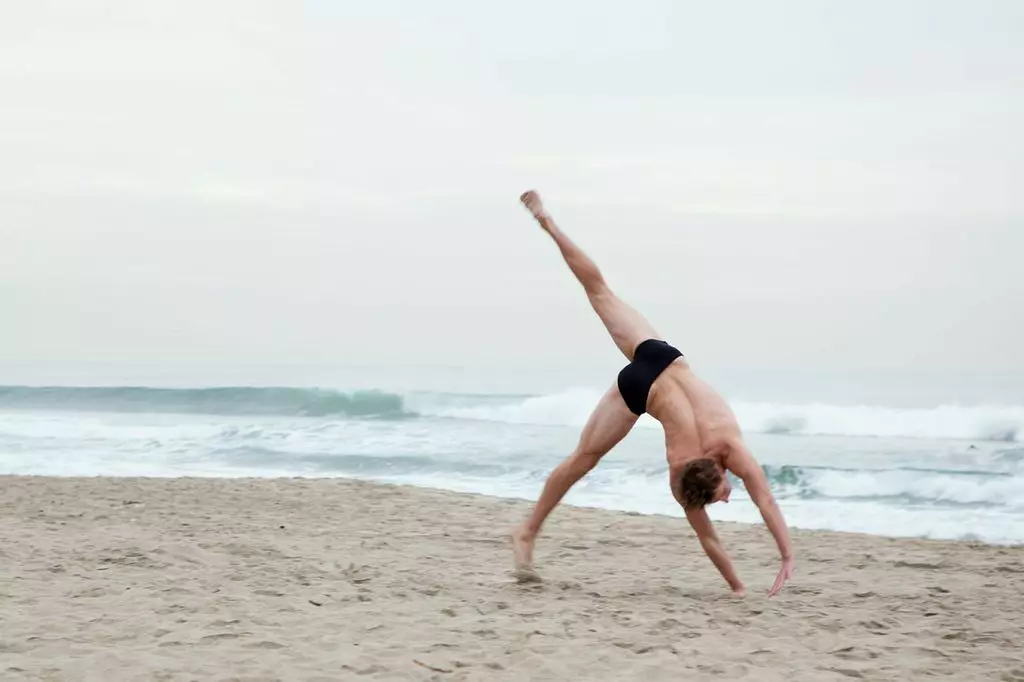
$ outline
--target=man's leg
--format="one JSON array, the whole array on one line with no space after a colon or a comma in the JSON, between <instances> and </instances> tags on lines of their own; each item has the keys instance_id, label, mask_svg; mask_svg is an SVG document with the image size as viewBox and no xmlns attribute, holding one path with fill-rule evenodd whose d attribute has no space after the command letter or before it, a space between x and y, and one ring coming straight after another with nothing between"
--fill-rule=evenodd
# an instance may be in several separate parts
<instances>
[{"instance_id":1,"label":"man's leg","mask_svg":"<svg viewBox=\"0 0 1024 682\"><path fill-rule=\"evenodd\" d=\"M590 257L559 229L549 214L545 211L539 195L531 191L523 194L521 200L531 212L545 231L552 237L571 271L583 287L591 304L622 353L631 361L637 345L646 339L661 338L646 319L640 313L617 297L607 285L599 268Z\"/></svg>"},{"instance_id":2,"label":"man's leg","mask_svg":"<svg viewBox=\"0 0 1024 682\"><path fill-rule=\"evenodd\" d=\"M639 417L628 409L619 392L617 386L613 386L603 397L591 415L581 434L580 440L574 452L553 470L546 482L541 495L530 517L512 533L517 577L522 581L537 580L532 568L532 554L535 539L545 520L573 485L596 466L600 459L628 434Z\"/></svg>"},{"instance_id":3,"label":"man's leg","mask_svg":"<svg viewBox=\"0 0 1024 682\"><path fill-rule=\"evenodd\" d=\"M575 451L552 472L531 515L513 534L516 568L520 580L537 579L532 569L532 555L535 539L545 520L573 485L591 470L601 458L628 434L639 417L626 406L617 386L612 386L598 404L584 428ZM583 287L593 308L623 354L631 361L637 344L649 338L659 338L649 323L635 310L623 302L610 291L595 263L561 231L544 209L540 197L533 191L522 194L521 200L556 243L567 265Z\"/></svg>"}]
</instances>

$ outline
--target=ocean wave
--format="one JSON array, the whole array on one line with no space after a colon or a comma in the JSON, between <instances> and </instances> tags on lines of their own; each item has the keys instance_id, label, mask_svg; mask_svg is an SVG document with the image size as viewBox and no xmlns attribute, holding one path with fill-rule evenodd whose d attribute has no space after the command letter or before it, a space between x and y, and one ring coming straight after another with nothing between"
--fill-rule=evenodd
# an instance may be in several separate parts
<instances>
[{"instance_id":1,"label":"ocean wave","mask_svg":"<svg viewBox=\"0 0 1024 682\"><path fill-rule=\"evenodd\" d=\"M328 417L332 416L397 419L415 416L406 411L403 396L383 391L358 391L349 393L324 389L264 387L229 387L174 389L139 387L22 387L0 387L0 409L65 410L93 412L166 413L227 415Z\"/></svg>"},{"instance_id":2,"label":"ocean wave","mask_svg":"<svg viewBox=\"0 0 1024 682\"><path fill-rule=\"evenodd\" d=\"M1024 435L1024 406L974 406L944 405L932 408L897 408L863 405L795 404L736 401L731 405L744 432L781 435L819 435L924 438L995 441L1015 443ZM521 398L513 402L456 406L423 404L417 411L424 415L522 424L557 425L582 427L602 394L586 389L573 389L559 393ZM644 418L640 423L645 426L656 426L652 419Z\"/></svg>"},{"instance_id":3,"label":"ocean wave","mask_svg":"<svg viewBox=\"0 0 1024 682\"><path fill-rule=\"evenodd\" d=\"M582 428L602 394L591 388L575 388L543 395L496 395L429 392L399 393L375 390L349 392L310 388L238 387L171 389L136 387L91 388L87 387L0 387L0 409L91 412L170 413L403 420L419 417ZM944 405L928 408L897 408L867 405L803 404L735 401L731 403L742 429L748 433L802 436L819 435L973 440L1018 443L1024 438L1024 405ZM646 415L639 422L640 427L657 427L655 421Z\"/></svg>"},{"instance_id":4,"label":"ocean wave","mask_svg":"<svg viewBox=\"0 0 1024 682\"><path fill-rule=\"evenodd\" d=\"M856 405L851 406L820 404L793 405L769 403L741 403L733 404L736 415L743 428L754 432L780 434L931 438L1016 442L1024 433L1024 406L977 406L943 405L932 408L894 408L878 406Z\"/></svg>"},{"instance_id":5,"label":"ocean wave","mask_svg":"<svg viewBox=\"0 0 1024 682\"><path fill-rule=\"evenodd\" d=\"M590 389L577 388L546 395L509 397L499 401L478 399L454 401L450 399L438 399L437 394L424 394L415 401L415 409L420 415L425 416L519 424L562 426L583 426L600 398L600 394Z\"/></svg>"},{"instance_id":6,"label":"ocean wave","mask_svg":"<svg viewBox=\"0 0 1024 682\"><path fill-rule=\"evenodd\" d=\"M779 498L822 499L859 501L898 501L905 505L1024 507L1024 477L1004 474L969 471L949 471L908 468L877 470L833 468L829 467L765 466L765 470L774 491Z\"/></svg>"}]
</instances>

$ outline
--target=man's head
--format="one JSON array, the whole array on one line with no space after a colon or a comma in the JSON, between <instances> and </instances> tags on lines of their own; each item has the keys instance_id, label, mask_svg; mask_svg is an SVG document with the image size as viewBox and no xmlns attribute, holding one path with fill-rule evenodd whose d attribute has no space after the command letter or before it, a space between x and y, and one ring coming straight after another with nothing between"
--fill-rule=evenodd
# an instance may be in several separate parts
<instances>
[{"instance_id":1,"label":"man's head","mask_svg":"<svg viewBox=\"0 0 1024 682\"><path fill-rule=\"evenodd\" d=\"M683 507L687 509L698 509L714 502L721 501L727 502L731 492L731 486L717 463L712 458L700 458L687 463L683 468L681 474L681 499Z\"/></svg>"}]
</instances>

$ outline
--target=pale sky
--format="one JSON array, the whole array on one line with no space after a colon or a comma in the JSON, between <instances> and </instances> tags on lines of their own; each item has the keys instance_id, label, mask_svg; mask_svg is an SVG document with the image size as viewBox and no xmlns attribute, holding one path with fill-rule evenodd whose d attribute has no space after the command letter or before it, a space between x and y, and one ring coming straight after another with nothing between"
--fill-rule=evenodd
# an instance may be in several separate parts
<instances>
[{"instance_id":1,"label":"pale sky","mask_svg":"<svg viewBox=\"0 0 1024 682\"><path fill-rule=\"evenodd\" d=\"M614 370L622 363L555 250L516 202L521 190L538 188L562 227L599 262L612 286L699 366L731 368L1024 372L1024 126L1024 1L606 2L348 1L38 1L0 5L0 382L87 380L132 367L190 368L371 365L574 366Z\"/></svg>"}]
</instances>

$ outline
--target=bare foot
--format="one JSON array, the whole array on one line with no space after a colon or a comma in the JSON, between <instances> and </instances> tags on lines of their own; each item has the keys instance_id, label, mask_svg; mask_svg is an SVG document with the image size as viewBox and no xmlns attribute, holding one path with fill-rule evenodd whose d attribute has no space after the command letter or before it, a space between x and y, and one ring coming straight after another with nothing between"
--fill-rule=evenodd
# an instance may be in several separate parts
<instances>
[{"instance_id":1,"label":"bare foot","mask_svg":"<svg viewBox=\"0 0 1024 682\"><path fill-rule=\"evenodd\" d=\"M514 576L519 583L540 582L540 578L533 567L532 558L535 536L525 531L520 527L511 532L515 562Z\"/></svg>"},{"instance_id":2,"label":"bare foot","mask_svg":"<svg viewBox=\"0 0 1024 682\"><path fill-rule=\"evenodd\" d=\"M524 193L520 196L520 200L531 213L535 219L539 220L546 215L542 201L539 195L536 191L531 190Z\"/></svg>"}]
</instances>

